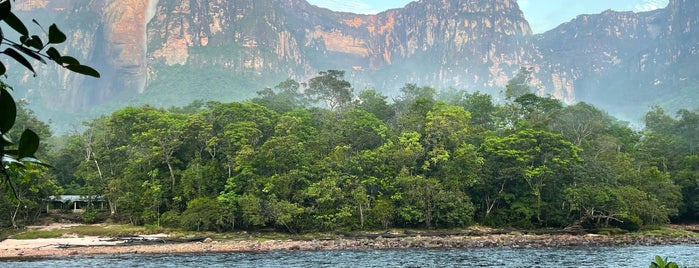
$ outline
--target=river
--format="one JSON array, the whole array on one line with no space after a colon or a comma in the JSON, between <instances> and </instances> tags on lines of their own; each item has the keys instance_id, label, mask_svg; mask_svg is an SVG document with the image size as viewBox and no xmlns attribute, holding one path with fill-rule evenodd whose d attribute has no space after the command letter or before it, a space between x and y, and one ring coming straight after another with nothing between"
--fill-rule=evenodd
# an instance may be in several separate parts
<instances>
[{"instance_id":1,"label":"river","mask_svg":"<svg viewBox=\"0 0 699 268\"><path fill-rule=\"evenodd\" d=\"M673 245L669 246L591 247L520 249L512 248L457 249L364 250L308 251L278 251L255 253L180 254L172 255L105 255L0 261L0 267L181 267L360 267L647 267L656 255L665 256L681 265L692 266L699 266L699 245Z\"/></svg>"}]
</instances>

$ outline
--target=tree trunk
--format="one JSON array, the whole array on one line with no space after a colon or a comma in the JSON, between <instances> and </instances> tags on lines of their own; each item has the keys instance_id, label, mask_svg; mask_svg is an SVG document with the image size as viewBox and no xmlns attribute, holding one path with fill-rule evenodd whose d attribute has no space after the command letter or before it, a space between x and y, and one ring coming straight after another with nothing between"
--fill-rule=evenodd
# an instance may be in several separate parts
<instances>
[{"instance_id":1,"label":"tree trunk","mask_svg":"<svg viewBox=\"0 0 699 268\"><path fill-rule=\"evenodd\" d=\"M360 228L363 228L364 224L364 218L363 207L361 203L359 203L360 222Z\"/></svg>"},{"instance_id":2,"label":"tree trunk","mask_svg":"<svg viewBox=\"0 0 699 268\"><path fill-rule=\"evenodd\" d=\"M426 226L428 229L432 229L432 222L431 222L433 215L433 209L432 200L427 199L425 203L425 220Z\"/></svg>"},{"instance_id":3,"label":"tree trunk","mask_svg":"<svg viewBox=\"0 0 699 268\"><path fill-rule=\"evenodd\" d=\"M12 215L11 219L11 223L13 227L13 228L17 228L18 226L16 222L16 217L21 206L21 202L18 202L17 207L15 209L14 213Z\"/></svg>"},{"instance_id":4,"label":"tree trunk","mask_svg":"<svg viewBox=\"0 0 699 268\"><path fill-rule=\"evenodd\" d=\"M175 189L176 181L172 164L169 158L166 158L166 163L168 167L170 175L172 182L172 190L174 194Z\"/></svg>"},{"instance_id":5,"label":"tree trunk","mask_svg":"<svg viewBox=\"0 0 699 268\"><path fill-rule=\"evenodd\" d=\"M500 189L497 194L496 197L491 200L489 196L486 196L485 200L484 200L486 203L486 219L490 213L499 199L499 195L504 191L505 182L503 180L503 184L502 182Z\"/></svg>"},{"instance_id":6,"label":"tree trunk","mask_svg":"<svg viewBox=\"0 0 699 268\"><path fill-rule=\"evenodd\" d=\"M109 187L103 176L103 171L102 173L101 168L93 151L92 155L92 159L98 172L99 178L101 183ZM113 215L116 213L116 205L114 201L109 198L107 198L108 203L110 207L110 214Z\"/></svg>"},{"instance_id":7,"label":"tree trunk","mask_svg":"<svg viewBox=\"0 0 699 268\"><path fill-rule=\"evenodd\" d=\"M117 209L116 205L116 201L112 198L107 198L108 204L110 208L110 214L112 215L116 214Z\"/></svg>"},{"instance_id":8,"label":"tree trunk","mask_svg":"<svg viewBox=\"0 0 699 268\"><path fill-rule=\"evenodd\" d=\"M97 169L100 181L104 183L103 173L102 172L99 164L93 152L92 157L94 164L95 162L96 169Z\"/></svg>"},{"instance_id":9,"label":"tree trunk","mask_svg":"<svg viewBox=\"0 0 699 268\"><path fill-rule=\"evenodd\" d=\"M537 195L537 220L539 223L540 224L542 223L541 216L541 195L539 192Z\"/></svg>"}]
</instances>

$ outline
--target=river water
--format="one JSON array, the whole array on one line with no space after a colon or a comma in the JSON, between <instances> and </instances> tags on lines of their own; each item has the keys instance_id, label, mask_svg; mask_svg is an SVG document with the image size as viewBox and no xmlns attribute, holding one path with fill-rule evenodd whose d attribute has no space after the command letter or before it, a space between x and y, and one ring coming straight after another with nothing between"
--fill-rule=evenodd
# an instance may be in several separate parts
<instances>
[{"instance_id":1,"label":"river water","mask_svg":"<svg viewBox=\"0 0 699 268\"><path fill-rule=\"evenodd\" d=\"M673 245L669 246L592 247L522 249L510 248L460 249L361 250L313 251L279 251L256 253L177 254L173 255L104 255L25 260L0 261L0 267L181 267L366 267L647 267L656 255L665 256L681 265L699 267L699 245Z\"/></svg>"}]
</instances>

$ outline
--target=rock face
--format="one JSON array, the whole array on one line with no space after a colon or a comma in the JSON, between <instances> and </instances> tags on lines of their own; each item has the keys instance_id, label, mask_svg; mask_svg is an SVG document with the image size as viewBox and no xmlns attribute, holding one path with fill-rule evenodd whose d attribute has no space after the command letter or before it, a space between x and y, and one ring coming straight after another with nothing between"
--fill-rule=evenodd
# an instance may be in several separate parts
<instances>
[{"instance_id":1,"label":"rock face","mask_svg":"<svg viewBox=\"0 0 699 268\"><path fill-rule=\"evenodd\" d=\"M96 106L115 99L123 99L142 92L145 87L147 59L146 21L150 18L148 12L154 8L157 0L113 0L109 1L97 0L84 1L56 0L30 0L14 7L26 20L39 17L39 21L46 20L45 24L56 22L68 36L69 42L61 53L72 55L99 70L104 78L96 79L71 74L58 68L41 68L40 79L23 78L25 88L18 90L41 112L55 111L59 113L66 113L86 111Z\"/></svg>"},{"instance_id":2,"label":"rock face","mask_svg":"<svg viewBox=\"0 0 699 268\"><path fill-rule=\"evenodd\" d=\"M637 120L640 113L648 110L648 105L665 105L673 107L696 107L697 87L699 81L696 72L699 49L699 2L688 0L671 0L667 8L644 13L606 11L595 15L582 15L571 21L543 34L535 36L535 42L543 60L538 75L542 82L541 86L567 102L580 101L592 102L611 112L631 120Z\"/></svg>"},{"instance_id":3,"label":"rock face","mask_svg":"<svg viewBox=\"0 0 699 268\"><path fill-rule=\"evenodd\" d=\"M394 90L408 82L432 85L438 87L477 87L481 88L502 87L520 66L531 61L534 51L530 29L516 3L508 0L477 0L421 1L412 3L401 9L390 10L376 15L361 15L333 12L313 6L302 0L251 0L211 1L183 1L175 5L159 5L154 19L148 26L150 70L155 84L161 72L160 66L187 65L191 68L215 68L234 75L244 74L260 81L268 81L269 73L303 80L325 69L347 69L355 84L373 86L386 91Z\"/></svg>"},{"instance_id":4,"label":"rock face","mask_svg":"<svg viewBox=\"0 0 699 268\"><path fill-rule=\"evenodd\" d=\"M71 35L72 42L65 51L84 59L103 73L103 79L77 77L58 70L56 77L60 85L49 83L53 70L44 71L49 78L39 81L30 81L19 92L41 110L71 112L88 110L101 104L117 108L119 103L166 105L184 105L195 99L212 99L227 101L254 96L254 92L289 78L304 81L324 69L343 69L356 89L373 88L390 95L407 82L443 88L451 87L497 94L522 66L534 67L536 93L550 94L569 103L582 100L608 107L619 107L617 98L628 99L629 103L644 103L699 84L692 72L697 62L699 0L671 0L668 8L642 13L608 11L595 15L583 15L544 34L533 35L515 0L422 0L374 15L363 15L335 12L313 6L302 0L97 0L81 1L57 0L29 0L16 8L30 15L47 14Z\"/></svg>"}]
</instances>

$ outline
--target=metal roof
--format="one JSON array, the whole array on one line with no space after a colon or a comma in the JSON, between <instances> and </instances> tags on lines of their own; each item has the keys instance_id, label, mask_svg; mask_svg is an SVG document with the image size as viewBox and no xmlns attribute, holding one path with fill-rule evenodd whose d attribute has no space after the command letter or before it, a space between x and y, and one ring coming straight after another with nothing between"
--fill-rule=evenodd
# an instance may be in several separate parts
<instances>
[{"instance_id":1,"label":"metal roof","mask_svg":"<svg viewBox=\"0 0 699 268\"><path fill-rule=\"evenodd\" d=\"M96 196L74 195L58 195L56 196L52 195L47 198L47 201L52 201L64 203L80 202L99 201L104 201L104 198L101 196Z\"/></svg>"}]
</instances>

